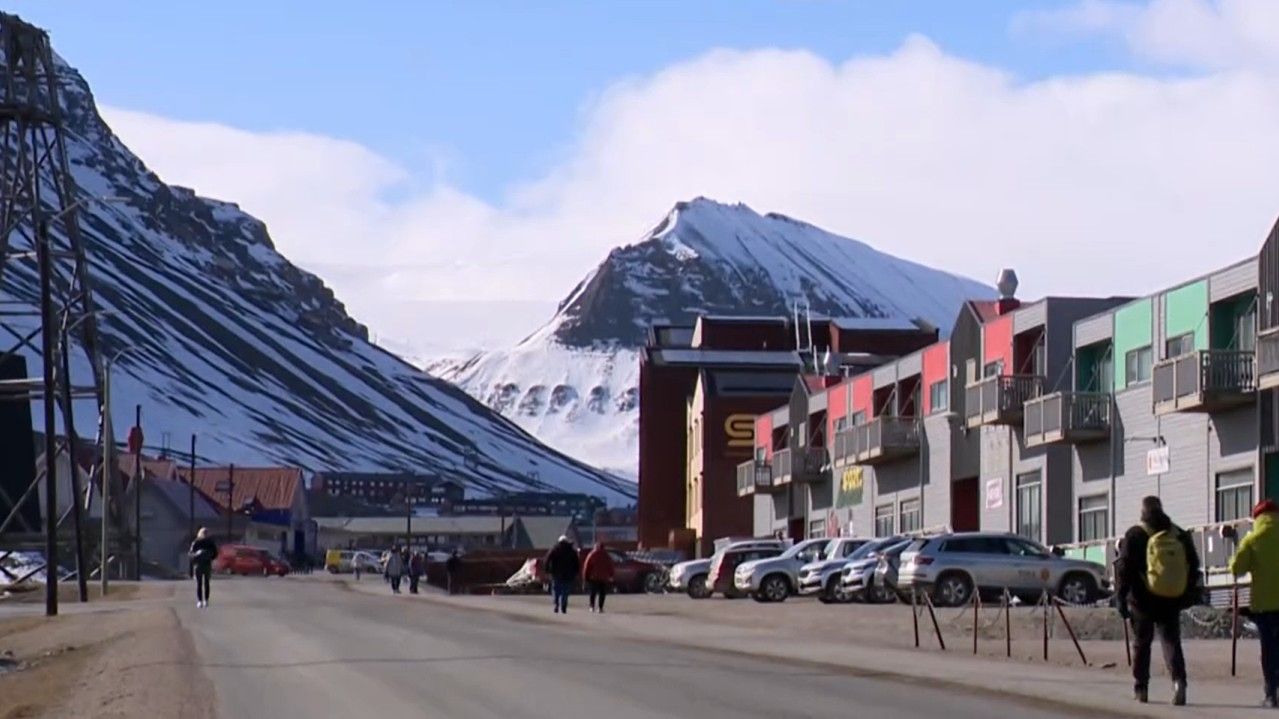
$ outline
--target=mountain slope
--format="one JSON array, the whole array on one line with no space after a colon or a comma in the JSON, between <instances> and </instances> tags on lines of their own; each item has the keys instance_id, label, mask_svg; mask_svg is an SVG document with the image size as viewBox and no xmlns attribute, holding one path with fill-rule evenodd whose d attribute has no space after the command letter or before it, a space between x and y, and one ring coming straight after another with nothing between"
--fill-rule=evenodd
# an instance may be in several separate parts
<instances>
[{"instance_id":1,"label":"mountain slope","mask_svg":"<svg viewBox=\"0 0 1279 719\"><path fill-rule=\"evenodd\" d=\"M551 450L465 394L369 343L367 330L350 316L320 279L294 266L274 249L264 225L232 204L200 197L188 189L167 186L119 141L98 115L89 87L77 72L64 65L60 80L68 128L68 155L80 194L114 198L109 202L90 202L79 214L90 262L103 348L108 357L123 351L113 369L113 402L117 428L129 426L134 404L141 404L148 445L166 442L185 448L191 433L199 434L198 453L219 462L296 464L311 470L382 470L435 471L456 477L475 491L558 489L604 495L617 502L634 496L633 486ZM37 282L32 262L15 262L5 269L0 298L34 302ZM83 403L75 418L81 434L91 434L97 420ZM79 355L71 374L87 376L87 365ZM39 357L28 353L29 374L39 373Z\"/></svg>"},{"instance_id":2,"label":"mountain slope","mask_svg":"<svg viewBox=\"0 0 1279 719\"><path fill-rule=\"evenodd\" d=\"M573 289L550 321L511 350L483 353L462 362L439 362L428 369L459 386L557 449L612 471L634 475L637 462L637 412L638 349L652 320L690 321L700 313L731 315L787 315L796 299L806 300L814 314L837 317L920 319L948 329L964 299L994 297L994 290L980 283L894 257L864 244L778 214L761 215L743 205L726 205L702 198L679 204L639 242L615 249Z\"/></svg>"}]
</instances>

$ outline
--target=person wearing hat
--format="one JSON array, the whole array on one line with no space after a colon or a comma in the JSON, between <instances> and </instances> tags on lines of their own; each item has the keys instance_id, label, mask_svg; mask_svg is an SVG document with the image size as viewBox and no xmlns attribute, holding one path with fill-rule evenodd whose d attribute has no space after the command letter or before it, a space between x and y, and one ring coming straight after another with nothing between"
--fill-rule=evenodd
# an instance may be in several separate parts
<instances>
[{"instance_id":1,"label":"person wearing hat","mask_svg":"<svg viewBox=\"0 0 1279 719\"><path fill-rule=\"evenodd\" d=\"M577 551L567 536L561 536L555 546L548 552L543 561L544 570L551 580L554 613L567 613L568 597L580 571L580 560Z\"/></svg>"},{"instance_id":2,"label":"person wearing hat","mask_svg":"<svg viewBox=\"0 0 1279 719\"><path fill-rule=\"evenodd\" d=\"M210 595L212 568L213 563L218 553L218 548L215 542L209 535L207 528L202 527L198 531L195 539L189 548L189 556L196 585L197 599L197 608L204 608L208 606Z\"/></svg>"},{"instance_id":3,"label":"person wearing hat","mask_svg":"<svg viewBox=\"0 0 1279 719\"><path fill-rule=\"evenodd\" d=\"M1269 498L1258 503L1252 511L1253 527L1240 542L1228 566L1234 576L1251 574L1249 615L1258 629L1264 692L1263 706L1274 708L1279 707L1279 587L1279 506Z\"/></svg>"}]
</instances>

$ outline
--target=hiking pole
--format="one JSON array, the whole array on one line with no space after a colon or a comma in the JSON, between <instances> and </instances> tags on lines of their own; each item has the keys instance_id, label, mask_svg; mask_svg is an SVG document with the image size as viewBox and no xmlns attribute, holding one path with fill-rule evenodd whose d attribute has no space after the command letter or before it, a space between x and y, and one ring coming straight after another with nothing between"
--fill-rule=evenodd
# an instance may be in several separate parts
<instances>
[{"instance_id":1,"label":"hiking pole","mask_svg":"<svg viewBox=\"0 0 1279 719\"><path fill-rule=\"evenodd\" d=\"M1041 596L1040 603L1043 610L1042 614L1043 638L1043 658L1046 663L1049 657L1049 602L1046 590Z\"/></svg>"},{"instance_id":2,"label":"hiking pole","mask_svg":"<svg viewBox=\"0 0 1279 719\"><path fill-rule=\"evenodd\" d=\"M1005 588L1003 596L1003 600L1005 616L1005 629L1006 651L1006 656L1011 659L1011 596L1009 591Z\"/></svg>"},{"instance_id":3,"label":"hiking pole","mask_svg":"<svg viewBox=\"0 0 1279 719\"><path fill-rule=\"evenodd\" d=\"M915 648L920 648L919 619L919 613L916 590L912 587L911 596L911 604L913 620L914 640Z\"/></svg>"},{"instance_id":4,"label":"hiking pole","mask_svg":"<svg viewBox=\"0 0 1279 719\"><path fill-rule=\"evenodd\" d=\"M1232 577L1232 610L1231 633L1231 677L1237 676L1237 655L1239 616L1239 590L1237 577Z\"/></svg>"},{"instance_id":5,"label":"hiking pole","mask_svg":"<svg viewBox=\"0 0 1279 719\"><path fill-rule=\"evenodd\" d=\"M1128 617L1121 617L1121 621L1123 625L1124 633L1124 642L1126 653L1127 664L1130 668L1132 665L1132 658L1129 627L1130 621Z\"/></svg>"}]
</instances>

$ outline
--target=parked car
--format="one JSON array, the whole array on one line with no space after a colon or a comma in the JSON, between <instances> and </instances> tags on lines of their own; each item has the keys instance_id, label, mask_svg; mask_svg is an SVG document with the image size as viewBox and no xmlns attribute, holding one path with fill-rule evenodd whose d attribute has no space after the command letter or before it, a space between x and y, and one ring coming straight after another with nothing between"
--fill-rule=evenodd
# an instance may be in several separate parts
<instances>
[{"instance_id":1,"label":"parked car","mask_svg":"<svg viewBox=\"0 0 1279 719\"><path fill-rule=\"evenodd\" d=\"M847 601L840 583L841 572L855 554L863 547L869 544L872 540L861 538L837 538L829 541L816 560L803 566L798 573L798 593L803 596L816 594L823 603Z\"/></svg>"},{"instance_id":2,"label":"parked car","mask_svg":"<svg viewBox=\"0 0 1279 719\"><path fill-rule=\"evenodd\" d=\"M700 599L711 596L709 578L711 566L715 555L711 558L690 560L678 563L672 566L669 573L668 588L674 591L685 591L691 598ZM723 543L719 543L720 547L716 554L730 547L739 548L762 547L784 549L786 543L782 540L770 539L747 539Z\"/></svg>"},{"instance_id":3,"label":"parked car","mask_svg":"<svg viewBox=\"0 0 1279 719\"><path fill-rule=\"evenodd\" d=\"M721 593L727 598L737 598L746 595L734 587L734 572L742 563L776 557L783 553L783 547L779 546L731 546L715 554L712 559L708 577L709 590L707 594Z\"/></svg>"},{"instance_id":4,"label":"parked car","mask_svg":"<svg viewBox=\"0 0 1279 719\"><path fill-rule=\"evenodd\" d=\"M929 593L935 603L946 606L957 606L968 602L974 591L990 594L1000 594L1006 589L1020 598L1033 602L1045 589L1072 603L1087 603L1097 599L1110 589L1103 565L1092 562L1061 557L1036 542L1009 533L969 532L915 540L902 554L899 587L906 592L912 588Z\"/></svg>"},{"instance_id":5,"label":"parked car","mask_svg":"<svg viewBox=\"0 0 1279 719\"><path fill-rule=\"evenodd\" d=\"M370 552L355 550L343 550L331 549L326 552L324 569L330 573L334 574L355 572L357 565L361 572L380 573L381 567L378 557Z\"/></svg>"},{"instance_id":6,"label":"parked car","mask_svg":"<svg viewBox=\"0 0 1279 719\"><path fill-rule=\"evenodd\" d=\"M660 565L630 557L621 552L609 549L608 552L613 561L615 573L614 587L617 592L636 592L661 593L666 580L666 570ZM586 554L584 551L582 557L584 563Z\"/></svg>"},{"instance_id":7,"label":"parked car","mask_svg":"<svg viewBox=\"0 0 1279 719\"><path fill-rule=\"evenodd\" d=\"M901 557L904 552L914 541L913 540L896 544L879 553L876 564L873 568L874 576L867 599L869 601L887 603L900 599L904 601L909 599L899 587L899 578Z\"/></svg>"},{"instance_id":8,"label":"parked car","mask_svg":"<svg viewBox=\"0 0 1279 719\"><path fill-rule=\"evenodd\" d=\"M289 572L286 564L274 558L265 550L247 545L230 544L219 547L219 552L214 561L213 568L216 573L246 575L283 576Z\"/></svg>"},{"instance_id":9,"label":"parked car","mask_svg":"<svg viewBox=\"0 0 1279 719\"><path fill-rule=\"evenodd\" d=\"M840 585L844 596L849 600L858 600L870 602L883 601L882 595L876 588L874 575L881 553L899 547L903 548L910 542L906 537L893 536L875 540L859 549L845 566L840 577Z\"/></svg>"},{"instance_id":10,"label":"parked car","mask_svg":"<svg viewBox=\"0 0 1279 719\"><path fill-rule=\"evenodd\" d=\"M737 567L733 575L733 584L738 593L748 595L761 602L780 602L798 591L798 572L806 564L816 559L829 540L824 538L805 540L794 545L778 556L741 563Z\"/></svg>"}]
</instances>

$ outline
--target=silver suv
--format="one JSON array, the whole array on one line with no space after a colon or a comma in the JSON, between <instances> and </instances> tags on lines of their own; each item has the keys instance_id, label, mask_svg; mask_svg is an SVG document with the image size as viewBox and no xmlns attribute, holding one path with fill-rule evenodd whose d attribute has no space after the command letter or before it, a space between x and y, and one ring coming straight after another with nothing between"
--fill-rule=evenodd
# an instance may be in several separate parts
<instances>
[{"instance_id":1,"label":"silver suv","mask_svg":"<svg viewBox=\"0 0 1279 719\"><path fill-rule=\"evenodd\" d=\"M847 563L841 575L841 587L844 595L850 600L859 599L868 603L888 602L892 598L885 594L875 582L876 569L883 554L890 551L903 549L911 542L909 538L897 536L875 540L857 553L851 562Z\"/></svg>"},{"instance_id":2,"label":"silver suv","mask_svg":"<svg viewBox=\"0 0 1279 719\"><path fill-rule=\"evenodd\" d=\"M831 539L823 549L816 560L805 565L800 570L798 576L798 594L803 595L816 594L823 603L839 602L844 600L839 581L840 573L859 549L871 540L851 537Z\"/></svg>"},{"instance_id":3,"label":"silver suv","mask_svg":"<svg viewBox=\"0 0 1279 719\"><path fill-rule=\"evenodd\" d=\"M816 559L829 540L823 538L805 540L792 546L780 555L775 557L745 562L737 567L734 574L734 587L738 592L748 594L759 602L781 602L797 591L799 570L806 564Z\"/></svg>"},{"instance_id":4,"label":"silver suv","mask_svg":"<svg viewBox=\"0 0 1279 719\"><path fill-rule=\"evenodd\" d=\"M959 606L969 601L974 591L993 594L1001 593L1006 589L1015 596L1029 600L1037 598L1046 590L1069 602L1081 604L1096 601L1109 586L1104 567L1100 564L1058 556L1036 542L1008 533L969 532L915 540L902 554L898 582L899 589L905 593L915 590L930 593L937 605Z\"/></svg>"}]
</instances>

